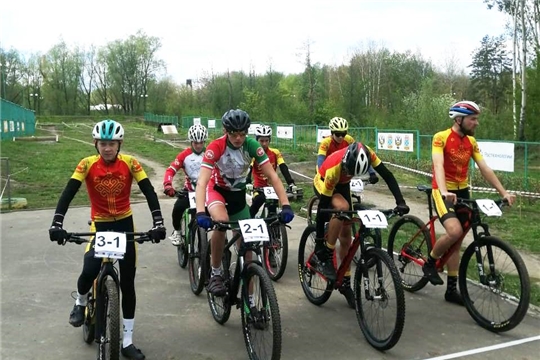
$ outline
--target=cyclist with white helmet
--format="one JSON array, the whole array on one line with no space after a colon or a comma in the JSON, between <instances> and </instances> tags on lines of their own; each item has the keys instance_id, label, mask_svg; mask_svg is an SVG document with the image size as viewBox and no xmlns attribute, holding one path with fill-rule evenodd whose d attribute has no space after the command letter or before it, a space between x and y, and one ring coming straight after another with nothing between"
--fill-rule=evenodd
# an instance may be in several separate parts
<instances>
[{"instance_id":1,"label":"cyclist with white helmet","mask_svg":"<svg viewBox=\"0 0 540 360\"><path fill-rule=\"evenodd\" d=\"M511 206L516 197L508 193L502 185L496 175L484 160L474 136L475 130L479 123L480 107L472 101L459 101L451 106L449 110L449 116L454 122L451 127L434 135L432 143L432 160L433 164L432 195L435 209L447 233L438 239L423 268L424 276L434 285L440 285L444 283L439 275L435 265L437 260L462 236L463 229L454 205L457 198L470 198L468 179L468 166L471 158L475 161L482 175L499 193L503 198L507 199ZM445 300L459 305L464 305L461 295L457 289L457 281L460 256L459 251L455 251L447 262L447 289L445 293Z\"/></svg>"},{"instance_id":2,"label":"cyclist with white helmet","mask_svg":"<svg viewBox=\"0 0 540 360\"><path fill-rule=\"evenodd\" d=\"M331 131L331 135L322 140L319 146L317 160L317 169L320 167L325 159L334 152L347 147L351 144L355 142L355 140L352 136L348 134L348 123L346 119L339 117L333 117L328 124ZM375 172L371 166L368 171L369 173L369 180L370 184L376 184L379 180Z\"/></svg>"},{"instance_id":3,"label":"cyclist with white helmet","mask_svg":"<svg viewBox=\"0 0 540 360\"><path fill-rule=\"evenodd\" d=\"M188 136L191 146L179 153L167 169L164 176L163 185L165 194L173 198L176 194L176 191L172 184L174 177L181 168L185 175L185 179L183 187L185 191L195 191L197 180L199 175L205 148L205 143L208 137L208 131L203 125L195 124L188 129ZM179 197L173 206L172 215L173 233L169 238L174 246L179 246L181 242L180 226L182 217L186 209L190 207L189 199L186 197Z\"/></svg>"},{"instance_id":4,"label":"cyclist with white helmet","mask_svg":"<svg viewBox=\"0 0 540 360\"><path fill-rule=\"evenodd\" d=\"M346 255L352 242L351 222L342 220L336 217L330 218L329 213L320 212L323 208L347 211L352 209L350 182L353 177L366 175L371 165L383 177L396 201L396 211L401 214L407 214L409 209L404 200L398 184L393 174L386 167L374 152L369 147L358 142L354 142L348 146L336 151L326 158L319 168L314 178L314 192L319 198L317 213L315 248L315 254L312 258L312 265L326 277L328 281L336 281L336 272L333 262L333 253L338 237L340 242L339 258L343 259ZM347 270L342 286L339 290L345 297L350 307L354 308L354 294L350 284L351 269ZM325 223L329 221L327 236L325 240Z\"/></svg>"},{"instance_id":5,"label":"cyclist with white helmet","mask_svg":"<svg viewBox=\"0 0 540 360\"><path fill-rule=\"evenodd\" d=\"M278 149L269 147L271 141L272 131L272 127L265 125L260 125L256 127L255 132L256 139L264 150L269 159L273 169L276 171L278 166L286 181L290 192L294 192L296 190L296 186L283 157L281 153ZM260 164L253 159L251 163L249 172L247 178L248 188L251 184L251 179L253 175L253 186L256 188L263 188L271 185L267 178L262 172ZM256 192L253 197L250 209L250 216L253 218L258 212L260 208L264 203L266 199L264 193ZM275 213L276 209L269 209L271 211Z\"/></svg>"},{"instance_id":6,"label":"cyclist with white helmet","mask_svg":"<svg viewBox=\"0 0 540 360\"><path fill-rule=\"evenodd\" d=\"M49 233L51 240L63 244L67 234L63 227L64 218L70 204L84 180L91 206L92 231L134 232L134 226L130 198L132 182L134 178L141 191L145 195L152 216L153 224L150 234L154 242L159 243L166 235L158 198L150 181L139 162L134 157L118 153L124 138L124 129L118 122L111 120L104 120L94 125L92 133L97 154L81 160L59 199ZM145 358L142 352L133 344L132 337L136 304L136 296L134 283L137 259L136 243L127 241L125 257L119 261L120 275L120 286L122 294L123 336L121 354L128 358L141 360ZM83 268L77 283L77 297L68 321L72 326L79 327L83 324L87 295L100 270L101 259L94 257L93 244L89 244L84 255ZM133 239L133 235L127 235L127 239Z\"/></svg>"},{"instance_id":7,"label":"cyclist with white helmet","mask_svg":"<svg viewBox=\"0 0 540 360\"><path fill-rule=\"evenodd\" d=\"M271 182L282 205L281 220L285 223L292 221L294 214L291 208L283 185L270 164L268 157L258 142L254 139L247 136L251 121L249 115L243 110L237 109L227 111L222 118L224 135L213 141L208 145L204 154L196 189L197 222L200 227L210 229L214 221L236 221L250 218L249 213L249 208L246 202L246 178L251 159L255 158L260 165L263 173ZM215 296L223 296L227 293L222 274L221 263L225 242L225 231L217 229L213 232L210 240L211 248L211 277L206 289ZM209 217L205 211L207 205Z\"/></svg>"}]
</instances>

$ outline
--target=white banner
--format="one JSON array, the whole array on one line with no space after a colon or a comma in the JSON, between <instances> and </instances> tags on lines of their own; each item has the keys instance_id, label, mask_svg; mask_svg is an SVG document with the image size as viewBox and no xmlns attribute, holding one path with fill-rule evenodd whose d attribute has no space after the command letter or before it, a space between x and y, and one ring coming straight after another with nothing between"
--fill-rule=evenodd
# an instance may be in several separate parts
<instances>
[{"instance_id":1,"label":"white banner","mask_svg":"<svg viewBox=\"0 0 540 360\"><path fill-rule=\"evenodd\" d=\"M193 118L193 125L201 124L201 118Z\"/></svg>"},{"instance_id":2,"label":"white banner","mask_svg":"<svg viewBox=\"0 0 540 360\"><path fill-rule=\"evenodd\" d=\"M293 139L293 135L294 129L292 126L277 126L276 135L278 138L289 139Z\"/></svg>"},{"instance_id":3,"label":"white banner","mask_svg":"<svg viewBox=\"0 0 540 360\"><path fill-rule=\"evenodd\" d=\"M329 129L318 129L317 138L317 143L319 143L325 138L331 135L331 130Z\"/></svg>"},{"instance_id":4,"label":"white banner","mask_svg":"<svg viewBox=\"0 0 540 360\"><path fill-rule=\"evenodd\" d=\"M177 129L175 125L161 125L161 128L163 132L163 134L178 134L178 133Z\"/></svg>"},{"instance_id":5,"label":"white banner","mask_svg":"<svg viewBox=\"0 0 540 360\"><path fill-rule=\"evenodd\" d=\"M414 135L410 133L389 133L379 132L378 137L377 150L384 150L405 151L410 152L414 151Z\"/></svg>"},{"instance_id":6,"label":"white banner","mask_svg":"<svg viewBox=\"0 0 540 360\"><path fill-rule=\"evenodd\" d=\"M514 143L496 142L490 142L478 141L478 145L483 156L486 162L491 169L496 170L510 172L514 172L514 161L515 157L514 150ZM477 167L475 162L476 169Z\"/></svg>"},{"instance_id":7,"label":"white banner","mask_svg":"<svg viewBox=\"0 0 540 360\"><path fill-rule=\"evenodd\" d=\"M215 128L215 120L208 120L208 128Z\"/></svg>"},{"instance_id":8,"label":"white banner","mask_svg":"<svg viewBox=\"0 0 540 360\"><path fill-rule=\"evenodd\" d=\"M255 134L255 131L256 127L260 126L260 124L258 123L252 123L249 128L248 130L248 134Z\"/></svg>"}]
</instances>

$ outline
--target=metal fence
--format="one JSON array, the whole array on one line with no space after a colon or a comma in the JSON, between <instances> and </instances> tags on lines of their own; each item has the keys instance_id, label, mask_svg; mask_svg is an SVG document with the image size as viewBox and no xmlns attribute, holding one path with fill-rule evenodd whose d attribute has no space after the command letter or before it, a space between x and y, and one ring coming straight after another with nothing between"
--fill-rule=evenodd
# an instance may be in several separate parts
<instances>
[{"instance_id":1,"label":"metal fence","mask_svg":"<svg viewBox=\"0 0 540 360\"><path fill-rule=\"evenodd\" d=\"M35 112L3 99L0 99L0 119L1 139L8 139L20 136L31 136L35 134Z\"/></svg>"}]
</instances>

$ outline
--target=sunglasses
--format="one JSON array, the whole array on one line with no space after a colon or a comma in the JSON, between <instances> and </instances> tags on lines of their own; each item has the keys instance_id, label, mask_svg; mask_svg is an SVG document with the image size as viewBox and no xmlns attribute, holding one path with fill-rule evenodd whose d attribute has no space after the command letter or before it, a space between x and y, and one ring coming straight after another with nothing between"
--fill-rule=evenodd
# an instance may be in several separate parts
<instances>
[{"instance_id":1,"label":"sunglasses","mask_svg":"<svg viewBox=\"0 0 540 360\"><path fill-rule=\"evenodd\" d=\"M337 137L345 137L347 134L347 132L333 132L332 135L335 135Z\"/></svg>"}]
</instances>

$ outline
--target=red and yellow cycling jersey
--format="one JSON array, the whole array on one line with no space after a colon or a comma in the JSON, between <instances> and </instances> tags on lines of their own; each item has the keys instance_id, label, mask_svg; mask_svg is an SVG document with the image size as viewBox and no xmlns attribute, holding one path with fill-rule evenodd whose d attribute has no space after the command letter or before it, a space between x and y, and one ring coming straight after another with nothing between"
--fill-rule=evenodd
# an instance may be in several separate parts
<instances>
[{"instance_id":1,"label":"red and yellow cycling jersey","mask_svg":"<svg viewBox=\"0 0 540 360\"><path fill-rule=\"evenodd\" d=\"M314 179L314 186L320 194L331 197L337 184L347 184L353 177L342 173L342 167L341 163L348 148L343 148L333 153L327 157L317 172ZM381 161L373 150L366 146L370 153L371 163L371 167L377 167L381 162Z\"/></svg>"},{"instance_id":2,"label":"red and yellow cycling jersey","mask_svg":"<svg viewBox=\"0 0 540 360\"><path fill-rule=\"evenodd\" d=\"M334 140L332 136L327 137L322 140L319 146L318 155L322 155L327 157L336 151L341 149L346 148L355 141L353 137L347 134L342 142L338 143Z\"/></svg>"},{"instance_id":3,"label":"red and yellow cycling jersey","mask_svg":"<svg viewBox=\"0 0 540 360\"><path fill-rule=\"evenodd\" d=\"M445 173L447 190L456 190L468 187L468 168L471 157L477 162L483 159L476 141L474 137L470 136L461 136L449 127L449 129L436 133L433 139L432 146L432 154L442 154L444 157L444 169ZM433 189L438 189L433 168L433 174L432 185Z\"/></svg>"},{"instance_id":4,"label":"red and yellow cycling jersey","mask_svg":"<svg viewBox=\"0 0 540 360\"><path fill-rule=\"evenodd\" d=\"M259 164L253 159L251 163L253 170L252 169L253 178L253 182L255 187L265 187L270 185L267 178L263 173ZM281 153L278 149L268 147L265 151L271 164L273 169L276 170L278 166L285 162Z\"/></svg>"},{"instance_id":5,"label":"red and yellow cycling jersey","mask_svg":"<svg viewBox=\"0 0 540 360\"><path fill-rule=\"evenodd\" d=\"M107 221L123 219L131 215L130 196L133 178L138 182L148 177L139 163L134 157L127 155L119 154L116 161L110 164L106 163L99 155L94 155L81 160L72 176L72 178L82 182L85 181L91 206L91 218L95 221Z\"/></svg>"}]
</instances>

